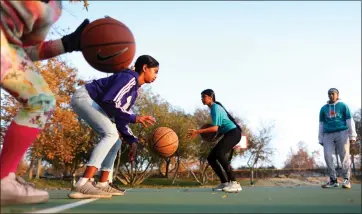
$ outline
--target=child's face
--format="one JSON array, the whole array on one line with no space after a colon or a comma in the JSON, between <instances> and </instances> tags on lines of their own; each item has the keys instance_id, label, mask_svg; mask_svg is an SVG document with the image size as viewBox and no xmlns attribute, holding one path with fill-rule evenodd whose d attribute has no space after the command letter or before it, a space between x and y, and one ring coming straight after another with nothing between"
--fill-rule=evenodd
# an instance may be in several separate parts
<instances>
[{"instance_id":1,"label":"child's face","mask_svg":"<svg viewBox=\"0 0 362 214\"><path fill-rule=\"evenodd\" d=\"M212 97L205 94L202 94L201 97L202 103L205 105L207 105L211 103L212 101Z\"/></svg>"},{"instance_id":2,"label":"child's face","mask_svg":"<svg viewBox=\"0 0 362 214\"><path fill-rule=\"evenodd\" d=\"M155 81L157 77L159 69L159 67L154 67L150 68L146 67L144 69L144 77L145 83L151 83Z\"/></svg>"},{"instance_id":3,"label":"child's face","mask_svg":"<svg viewBox=\"0 0 362 214\"><path fill-rule=\"evenodd\" d=\"M333 102L337 101L338 97L338 94L336 92L332 92L328 94L329 99L332 103Z\"/></svg>"}]
</instances>

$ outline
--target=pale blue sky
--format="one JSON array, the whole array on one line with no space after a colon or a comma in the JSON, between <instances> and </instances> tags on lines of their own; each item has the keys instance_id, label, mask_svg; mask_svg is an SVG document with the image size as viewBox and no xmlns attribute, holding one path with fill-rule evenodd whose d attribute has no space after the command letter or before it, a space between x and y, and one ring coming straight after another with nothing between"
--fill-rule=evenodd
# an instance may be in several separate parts
<instances>
[{"instance_id":1,"label":"pale blue sky","mask_svg":"<svg viewBox=\"0 0 362 214\"><path fill-rule=\"evenodd\" d=\"M333 86L339 89L342 100L355 112L361 105L361 2L245 2L241 1L223 2L151 2L91 1L88 13L83 8L82 3L72 4L64 2L65 11L57 24L60 28L69 28L73 31L86 17L92 21L107 15L124 22L134 34L137 47L136 57L143 54L153 55L160 63L159 79L152 85L153 91L159 94L173 105L181 108L190 113L202 105L200 101L200 91L211 87L216 93L216 97L228 110L245 119L251 128L256 129L261 121L275 121L275 127L272 145L276 150L273 160L276 167L281 167L291 146L295 147L298 141L305 141L311 151L316 149L323 153L318 143L318 117L320 109L327 99L327 90ZM107 75L91 68L84 59L81 53L73 53L66 56L79 70L79 74L84 77L103 77ZM234 166L244 165L243 160L236 160Z\"/></svg>"}]
</instances>

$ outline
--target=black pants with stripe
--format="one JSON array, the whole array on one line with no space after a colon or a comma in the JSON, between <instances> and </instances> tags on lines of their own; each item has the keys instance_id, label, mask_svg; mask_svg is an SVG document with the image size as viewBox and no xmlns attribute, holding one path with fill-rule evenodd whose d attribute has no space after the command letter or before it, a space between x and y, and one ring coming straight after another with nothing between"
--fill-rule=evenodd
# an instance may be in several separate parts
<instances>
[{"instance_id":1,"label":"black pants with stripe","mask_svg":"<svg viewBox=\"0 0 362 214\"><path fill-rule=\"evenodd\" d=\"M232 152L232 148L241 140L241 132L239 129L235 128L224 134L224 136L211 151L207 159L209 164L219 178L222 183L223 183L236 180L229 161L226 155L228 152ZM223 171L224 170L227 176L226 178L224 174Z\"/></svg>"}]
</instances>

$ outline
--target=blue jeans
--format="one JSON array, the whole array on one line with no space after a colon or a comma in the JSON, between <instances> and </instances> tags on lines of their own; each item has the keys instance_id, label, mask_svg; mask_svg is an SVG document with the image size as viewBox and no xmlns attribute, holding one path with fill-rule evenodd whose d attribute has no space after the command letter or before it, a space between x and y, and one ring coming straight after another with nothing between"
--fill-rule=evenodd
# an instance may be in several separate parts
<instances>
[{"instance_id":1,"label":"blue jeans","mask_svg":"<svg viewBox=\"0 0 362 214\"><path fill-rule=\"evenodd\" d=\"M117 130L116 126L110 119L99 105L89 96L88 92L84 86L77 90L72 97L71 105L75 113L80 117L95 131L101 136L101 140L95 147L87 164L87 166L93 166L104 171L110 171L113 169L114 163L117 153L121 146L122 142L119 138L118 130Z\"/></svg>"}]
</instances>

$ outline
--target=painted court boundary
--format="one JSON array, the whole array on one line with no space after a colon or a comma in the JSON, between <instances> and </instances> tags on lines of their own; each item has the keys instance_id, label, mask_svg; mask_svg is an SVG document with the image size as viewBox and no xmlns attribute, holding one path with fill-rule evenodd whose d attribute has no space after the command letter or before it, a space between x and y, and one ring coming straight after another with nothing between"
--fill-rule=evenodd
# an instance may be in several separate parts
<instances>
[{"instance_id":1,"label":"painted court boundary","mask_svg":"<svg viewBox=\"0 0 362 214\"><path fill-rule=\"evenodd\" d=\"M83 200L68 204L62 205L56 207L40 210L41 211L31 212L32 213L58 213L69 209L83 205L94 201L99 199L100 198L97 198L93 199L87 199Z\"/></svg>"},{"instance_id":2,"label":"painted court boundary","mask_svg":"<svg viewBox=\"0 0 362 214\"><path fill-rule=\"evenodd\" d=\"M87 199L79 201L73 203L67 204L62 205L51 208L49 208L33 212L30 213L57 213L62 212L66 210L80 206L97 200L100 198L95 198L93 199ZM132 189L131 187L130 189L126 189L126 191L128 191Z\"/></svg>"}]
</instances>

